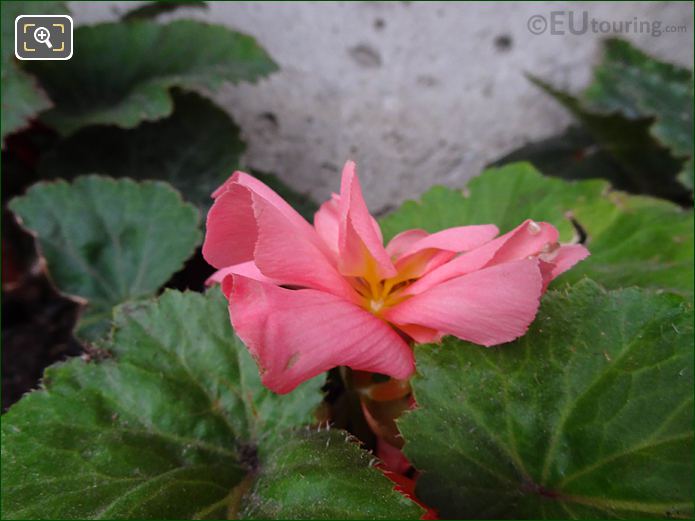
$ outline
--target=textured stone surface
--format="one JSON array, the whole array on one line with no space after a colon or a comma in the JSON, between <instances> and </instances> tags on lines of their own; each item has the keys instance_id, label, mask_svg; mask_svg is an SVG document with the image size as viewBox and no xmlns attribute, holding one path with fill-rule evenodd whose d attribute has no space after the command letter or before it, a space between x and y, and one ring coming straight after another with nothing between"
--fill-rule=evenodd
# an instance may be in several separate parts
<instances>
[{"instance_id":1,"label":"textured stone surface","mask_svg":"<svg viewBox=\"0 0 695 521\"><path fill-rule=\"evenodd\" d=\"M368 203L373 210L383 210L407 198L416 196L435 183L458 186L479 172L484 165L528 141L552 135L565 127L570 119L563 109L527 81L523 72L531 72L564 87L579 89L588 82L591 66L599 59L600 39L617 33L572 35L531 34L526 24L531 16L539 14L549 18L550 12L567 9L567 3L397 2L237 2L231 3L211 2L209 10L181 10L173 17L191 17L225 25L254 35L280 65L282 71L256 85L226 86L213 96L239 122L248 143L247 165L279 173L294 187L321 199L337 188L340 168L347 157L357 160ZM685 30L654 36L647 31L621 35L658 57L686 65L693 64L693 5L686 2L604 2L571 4L578 17L585 10L598 21L662 22L662 26L685 26ZM128 2L71 2L76 24L113 19Z\"/></svg>"}]
</instances>

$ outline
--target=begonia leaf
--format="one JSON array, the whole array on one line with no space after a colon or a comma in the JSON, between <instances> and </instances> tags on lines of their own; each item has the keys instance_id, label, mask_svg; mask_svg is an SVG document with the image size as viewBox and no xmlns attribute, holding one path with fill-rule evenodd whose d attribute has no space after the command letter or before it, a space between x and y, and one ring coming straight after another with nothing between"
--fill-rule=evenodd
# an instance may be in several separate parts
<instances>
[{"instance_id":1,"label":"begonia leaf","mask_svg":"<svg viewBox=\"0 0 695 521\"><path fill-rule=\"evenodd\" d=\"M302 427L314 422L313 412L321 400L322 376L306 382L289 395L277 395L262 386L252 358L230 327L226 303L218 288L204 294L168 291L155 301L126 304L117 309L112 337L101 345L103 359L88 361L77 359L47 369L42 390L30 393L8 411L2 422L2 501L4 518L94 519L98 518L217 519L259 514L283 518L302 516L313 518L339 517L418 518L422 510L393 489L393 484L371 465L375 461L341 432Z\"/></svg>"},{"instance_id":2,"label":"begonia leaf","mask_svg":"<svg viewBox=\"0 0 695 521\"><path fill-rule=\"evenodd\" d=\"M416 489L417 497L438 511L441 518L570 518L692 518L693 480L693 308L679 296L634 288L606 292L589 280L565 290L548 292L529 332L517 341L488 349L448 337L441 345L416 346L418 374L412 382L418 407L397 422L406 441L404 451L421 474Z\"/></svg>"},{"instance_id":3,"label":"begonia leaf","mask_svg":"<svg viewBox=\"0 0 695 521\"><path fill-rule=\"evenodd\" d=\"M186 20L175 21L164 25L148 20L139 20L126 23L108 23L77 27L74 32L74 57L64 62L38 61L30 63L27 68L36 75L56 106L43 115L42 119L63 134L69 134L84 126L99 124L111 124L125 128L132 128L144 121L151 121L170 115L174 109L170 89L174 87L199 91L219 88L224 82L255 81L277 69L276 65L254 39L221 26Z\"/></svg>"},{"instance_id":4,"label":"begonia leaf","mask_svg":"<svg viewBox=\"0 0 695 521\"><path fill-rule=\"evenodd\" d=\"M138 183L128 179L118 180L97 176L84 176L70 183L63 181L38 183L29 189L25 195L13 200L9 205L26 227L36 234L41 253L46 258L49 274L60 291L88 300L87 306L78 326L78 335L92 340L108 330L113 307L119 303L151 296L180 268L201 240L198 212L193 206L182 201L180 194L164 183L149 181Z\"/></svg>"},{"instance_id":5,"label":"begonia leaf","mask_svg":"<svg viewBox=\"0 0 695 521\"><path fill-rule=\"evenodd\" d=\"M15 57L14 51L15 45L15 18L20 15L37 15L66 14L68 10L63 2L43 1L6 1L1 3L2 33L2 62L1 79L2 101L2 138L25 127L34 116L51 106L51 102L45 93L40 87L36 79L21 69Z\"/></svg>"}]
</instances>

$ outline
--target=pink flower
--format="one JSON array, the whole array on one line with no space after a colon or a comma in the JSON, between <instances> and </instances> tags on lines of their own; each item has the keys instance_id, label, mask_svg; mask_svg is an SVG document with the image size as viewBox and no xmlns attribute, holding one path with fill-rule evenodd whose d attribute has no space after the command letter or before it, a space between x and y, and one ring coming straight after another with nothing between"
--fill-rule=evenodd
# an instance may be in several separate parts
<instances>
[{"instance_id":1,"label":"pink flower","mask_svg":"<svg viewBox=\"0 0 695 521\"><path fill-rule=\"evenodd\" d=\"M434 342L446 334L487 346L508 342L522 335L536 315L540 297L550 281L590 253L582 245L558 245L558 232L552 225L528 220L510 232L495 238L499 231L495 225L460 226L431 234L419 229L401 232L384 247L380 227L367 210L353 162L347 162L343 171L340 195L335 195L316 212L313 227L266 185L246 174L238 171L213 194L215 201L209 213L203 255L218 270L208 282L220 282L226 295L232 324L259 365L263 383L277 393L287 393L306 380L338 365L384 374L402 380L414 372L414 356L408 341Z\"/></svg>"}]
</instances>

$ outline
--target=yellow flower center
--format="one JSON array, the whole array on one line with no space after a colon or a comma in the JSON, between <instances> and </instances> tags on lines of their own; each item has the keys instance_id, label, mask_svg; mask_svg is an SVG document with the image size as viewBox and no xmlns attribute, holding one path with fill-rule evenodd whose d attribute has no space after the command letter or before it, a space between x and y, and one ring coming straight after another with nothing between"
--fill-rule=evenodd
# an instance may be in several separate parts
<instances>
[{"instance_id":1,"label":"yellow flower center","mask_svg":"<svg viewBox=\"0 0 695 521\"><path fill-rule=\"evenodd\" d=\"M423 252L423 255L417 255L405 263L400 263L396 265L398 272L393 278L382 279L378 276L375 262L369 262L362 277L352 277L349 282L361 297L361 304L364 309L378 316L389 308L411 297L404 294L404 290L420 277L426 262L433 252Z\"/></svg>"},{"instance_id":2,"label":"yellow flower center","mask_svg":"<svg viewBox=\"0 0 695 521\"><path fill-rule=\"evenodd\" d=\"M376 315L405 300L409 296L403 295L403 291L413 280L403 281L400 274L395 277L381 280L376 278L355 277L350 280L351 284L361 297L361 304L364 309Z\"/></svg>"}]
</instances>

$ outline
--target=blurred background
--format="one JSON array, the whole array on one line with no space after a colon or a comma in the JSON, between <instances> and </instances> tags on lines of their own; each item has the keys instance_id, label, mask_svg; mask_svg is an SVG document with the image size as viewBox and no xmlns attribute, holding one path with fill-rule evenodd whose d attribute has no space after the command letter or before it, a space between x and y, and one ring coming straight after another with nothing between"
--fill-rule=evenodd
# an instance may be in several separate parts
<instances>
[{"instance_id":1,"label":"blurred background","mask_svg":"<svg viewBox=\"0 0 695 521\"><path fill-rule=\"evenodd\" d=\"M528 142L554 135L569 125L572 118L565 109L526 79L527 72L574 93L589 83L592 68L600 59L602 39L617 35L657 58L690 67L693 61L693 4L689 2L348 2L208 2L208 9L186 8L161 16L160 20L191 18L224 25L255 37L281 68L256 84L225 85L210 96L236 119L247 145L246 163L254 168L276 173L291 187L321 200L337 189L340 169L347 157L357 161L368 204L373 211L382 212L408 198L415 197L436 183L460 187L487 164ZM76 25L115 20L138 2L69 2ZM585 34L570 34L570 12L576 29L580 29L585 11L590 22ZM642 30L622 29L619 23L638 22ZM550 34L553 15L556 31L566 34Z\"/></svg>"}]
</instances>

